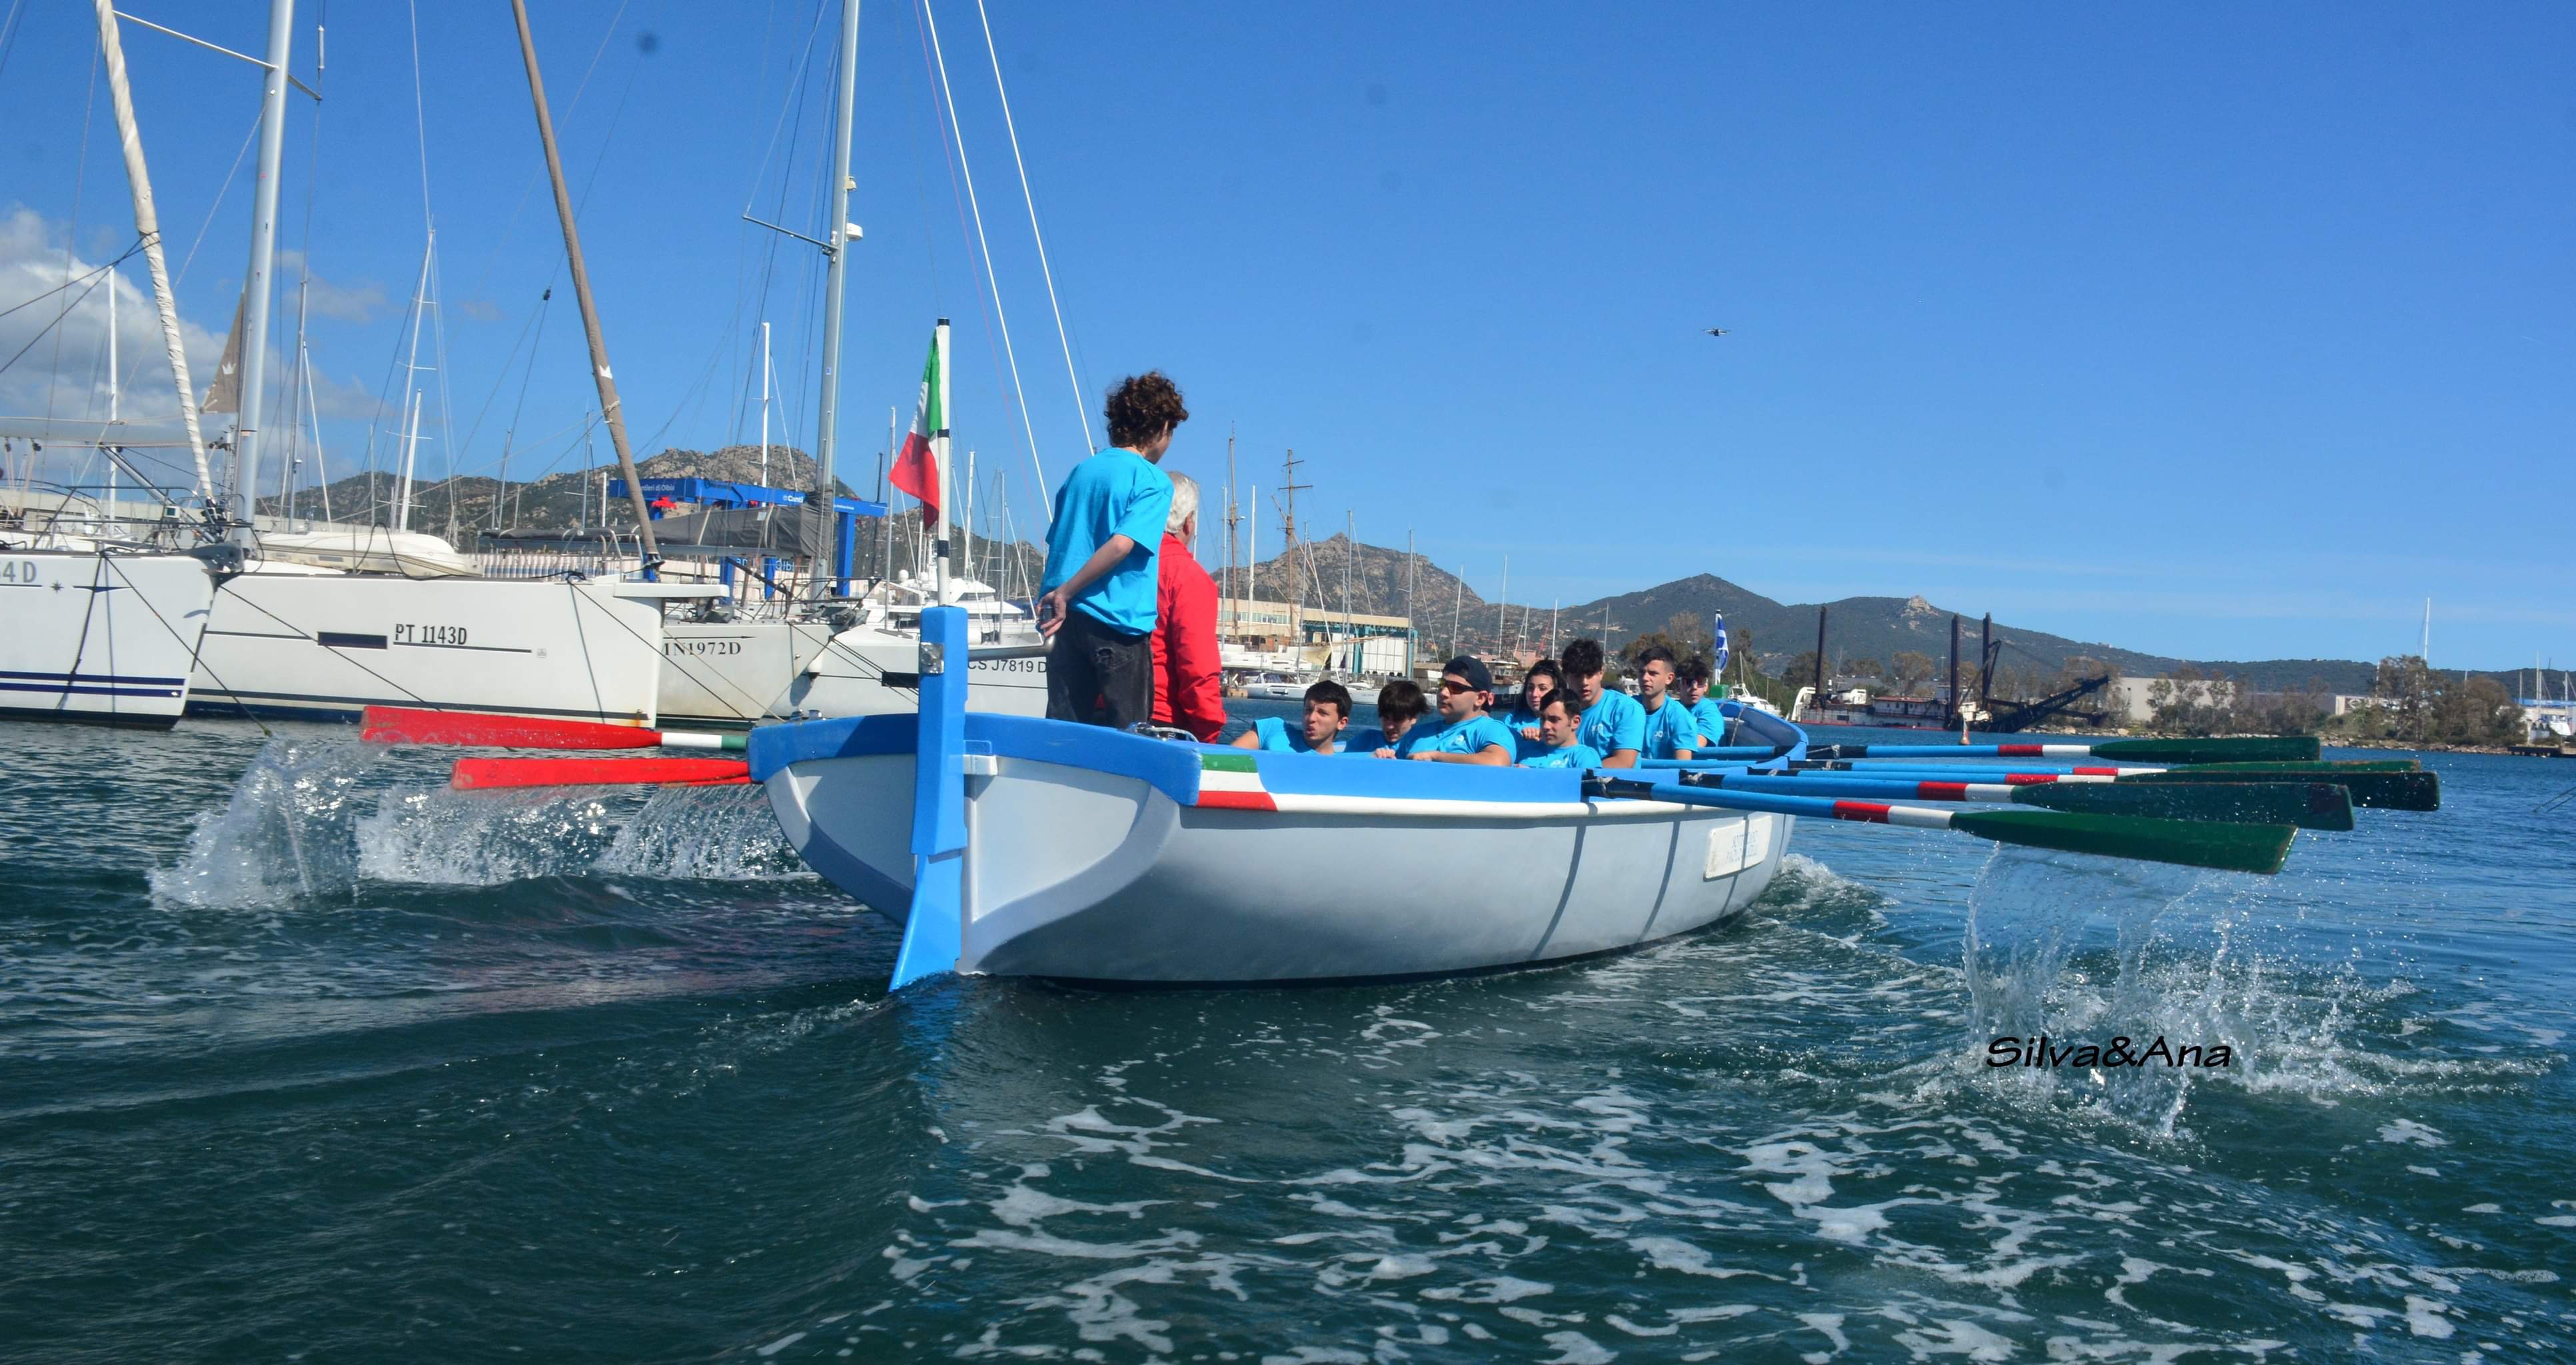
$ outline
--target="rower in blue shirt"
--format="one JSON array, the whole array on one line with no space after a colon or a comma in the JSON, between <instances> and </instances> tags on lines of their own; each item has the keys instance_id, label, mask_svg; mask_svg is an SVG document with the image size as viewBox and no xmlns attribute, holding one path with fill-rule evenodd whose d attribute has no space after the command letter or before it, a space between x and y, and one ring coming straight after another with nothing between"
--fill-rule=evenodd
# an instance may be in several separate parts
<instances>
[{"instance_id":1,"label":"rower in blue shirt","mask_svg":"<svg viewBox=\"0 0 2576 1365\"><path fill-rule=\"evenodd\" d=\"M1579 727L1579 741L1604 755L1602 768L1634 768L1645 743L1645 711L1636 699L1622 692L1606 689L1602 683L1607 663L1600 643L1583 637L1568 644L1560 656L1567 691L1585 708Z\"/></svg>"},{"instance_id":2,"label":"rower in blue shirt","mask_svg":"<svg viewBox=\"0 0 2576 1365\"><path fill-rule=\"evenodd\" d=\"M1539 709L1541 738L1537 743L1537 751L1520 759L1518 766L1546 769L1573 769L1584 772L1602 766L1603 755L1577 740L1581 717L1570 696L1560 691L1542 698Z\"/></svg>"},{"instance_id":3,"label":"rower in blue shirt","mask_svg":"<svg viewBox=\"0 0 2576 1365\"><path fill-rule=\"evenodd\" d=\"M1676 671L1676 661L1671 649L1656 644L1638 653L1639 703L1645 715L1642 758L1668 759L1687 754L1698 745L1697 721L1688 706L1672 695L1671 687Z\"/></svg>"},{"instance_id":4,"label":"rower in blue shirt","mask_svg":"<svg viewBox=\"0 0 2576 1365\"><path fill-rule=\"evenodd\" d=\"M1302 725L1293 731L1281 717L1261 717L1253 728L1231 741L1232 747L1282 752L1330 755L1341 752L1340 739L1349 722L1353 702L1345 685L1328 679L1313 684L1304 693Z\"/></svg>"},{"instance_id":5,"label":"rower in blue shirt","mask_svg":"<svg viewBox=\"0 0 2576 1365\"><path fill-rule=\"evenodd\" d=\"M1495 766L1506 766L1513 762L1514 742L1509 730L1485 712L1491 700L1492 678L1484 662L1462 654L1443 666L1438 704L1444 722L1438 731L1413 746L1409 755L1412 760Z\"/></svg>"},{"instance_id":6,"label":"rower in blue shirt","mask_svg":"<svg viewBox=\"0 0 2576 1365\"><path fill-rule=\"evenodd\" d=\"M1563 670L1555 660L1542 658L1532 663L1526 671L1517 704L1510 714L1499 717L1514 734L1516 743L1516 759L1525 759L1548 749L1540 734L1540 709L1548 695L1563 689Z\"/></svg>"},{"instance_id":7,"label":"rower in blue shirt","mask_svg":"<svg viewBox=\"0 0 2576 1365\"><path fill-rule=\"evenodd\" d=\"M1721 703L1706 696L1712 684L1712 669L1706 658L1696 655L1681 664L1674 688L1682 700L1689 705L1696 724L1698 742L1691 746L1695 750L1724 746L1729 716Z\"/></svg>"},{"instance_id":8,"label":"rower in blue shirt","mask_svg":"<svg viewBox=\"0 0 2576 1365\"><path fill-rule=\"evenodd\" d=\"M1341 751L1348 754L1379 757L1408 757L1411 746L1439 727L1426 719L1430 706L1420 685L1406 679L1396 679L1383 684L1375 707L1379 725L1346 734Z\"/></svg>"}]
</instances>

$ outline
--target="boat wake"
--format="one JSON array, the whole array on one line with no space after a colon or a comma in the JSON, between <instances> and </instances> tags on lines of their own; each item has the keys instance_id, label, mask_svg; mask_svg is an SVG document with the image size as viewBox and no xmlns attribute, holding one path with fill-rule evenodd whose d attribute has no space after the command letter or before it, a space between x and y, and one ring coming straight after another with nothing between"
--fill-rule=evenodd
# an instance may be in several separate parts
<instances>
[{"instance_id":1,"label":"boat wake","mask_svg":"<svg viewBox=\"0 0 2576 1365\"><path fill-rule=\"evenodd\" d=\"M438 783L436 771L399 753L341 737L319 741L296 737L270 740L236 784L223 808L201 817L179 862L151 873L152 890L162 900L200 908L259 908L299 902L354 900L362 885L487 886L540 878L607 874L689 880L767 880L809 877L755 790L736 787L455 792Z\"/></svg>"}]
</instances>

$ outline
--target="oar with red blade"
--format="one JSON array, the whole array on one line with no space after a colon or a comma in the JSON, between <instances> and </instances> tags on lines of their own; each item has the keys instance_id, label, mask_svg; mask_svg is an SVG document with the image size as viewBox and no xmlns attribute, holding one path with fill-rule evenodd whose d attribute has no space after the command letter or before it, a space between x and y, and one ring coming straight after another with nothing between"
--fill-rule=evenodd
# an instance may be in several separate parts
<instances>
[{"instance_id":1,"label":"oar with red blade","mask_svg":"<svg viewBox=\"0 0 2576 1365\"><path fill-rule=\"evenodd\" d=\"M663 785L744 785L750 782L748 763L742 760L709 758L459 758L452 769L451 787L460 791L557 786L658 784Z\"/></svg>"},{"instance_id":2,"label":"oar with red blade","mask_svg":"<svg viewBox=\"0 0 2576 1365\"><path fill-rule=\"evenodd\" d=\"M666 731L645 727L508 714L369 706L364 711L361 739L369 742L424 745L429 744L582 750L657 747L744 750L747 736L737 733Z\"/></svg>"}]
</instances>

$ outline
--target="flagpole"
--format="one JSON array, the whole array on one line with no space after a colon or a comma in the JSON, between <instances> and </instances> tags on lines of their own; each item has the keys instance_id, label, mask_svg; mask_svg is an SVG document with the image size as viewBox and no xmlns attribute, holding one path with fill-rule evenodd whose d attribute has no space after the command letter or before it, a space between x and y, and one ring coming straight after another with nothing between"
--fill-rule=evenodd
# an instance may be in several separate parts
<instances>
[{"instance_id":1,"label":"flagpole","mask_svg":"<svg viewBox=\"0 0 2576 1365\"><path fill-rule=\"evenodd\" d=\"M931 435L934 443L937 490L936 520L933 545L935 564L935 602L945 606L949 600L949 561L950 501L948 489L951 462L949 353L950 349L950 321L941 317L935 327L934 346L937 363L937 399L940 425Z\"/></svg>"}]
</instances>

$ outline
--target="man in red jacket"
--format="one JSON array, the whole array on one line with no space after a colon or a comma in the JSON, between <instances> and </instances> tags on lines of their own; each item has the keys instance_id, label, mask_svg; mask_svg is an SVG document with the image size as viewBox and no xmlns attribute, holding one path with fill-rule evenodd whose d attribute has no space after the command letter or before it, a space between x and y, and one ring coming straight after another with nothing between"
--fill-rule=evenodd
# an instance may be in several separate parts
<instances>
[{"instance_id":1,"label":"man in red jacket","mask_svg":"<svg viewBox=\"0 0 2576 1365\"><path fill-rule=\"evenodd\" d=\"M1226 724L1217 633L1218 589L1193 554L1199 496L1196 482L1185 474L1172 473L1173 499L1158 555L1157 623L1152 636L1154 691L1152 717L1155 724L1179 727L1210 743Z\"/></svg>"}]
</instances>

